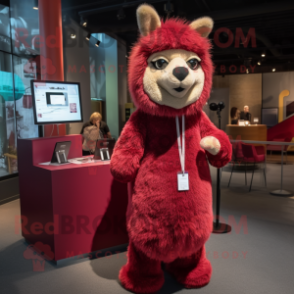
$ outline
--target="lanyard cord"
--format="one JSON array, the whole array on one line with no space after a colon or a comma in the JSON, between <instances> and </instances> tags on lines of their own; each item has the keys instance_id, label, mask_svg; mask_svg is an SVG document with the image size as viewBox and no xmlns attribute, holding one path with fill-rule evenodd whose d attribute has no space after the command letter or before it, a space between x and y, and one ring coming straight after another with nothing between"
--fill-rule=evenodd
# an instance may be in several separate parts
<instances>
[{"instance_id":1,"label":"lanyard cord","mask_svg":"<svg viewBox=\"0 0 294 294\"><path fill-rule=\"evenodd\" d=\"M179 154L180 162L183 175L184 175L185 171L185 117L186 116L182 115L182 144L181 146L180 130L179 123L179 119L177 115L176 118L176 122L177 138Z\"/></svg>"}]
</instances>

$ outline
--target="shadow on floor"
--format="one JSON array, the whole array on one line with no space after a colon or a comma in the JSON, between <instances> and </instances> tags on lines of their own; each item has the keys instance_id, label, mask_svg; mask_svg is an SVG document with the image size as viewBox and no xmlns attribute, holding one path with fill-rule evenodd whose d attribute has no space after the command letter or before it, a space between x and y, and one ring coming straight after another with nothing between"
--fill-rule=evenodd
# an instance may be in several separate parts
<instances>
[{"instance_id":1,"label":"shadow on floor","mask_svg":"<svg viewBox=\"0 0 294 294\"><path fill-rule=\"evenodd\" d=\"M126 256L126 252L115 255L109 255L109 257L105 257L91 260L90 264L94 273L98 276L110 280L115 280L120 286L120 282L118 278L118 275L121 268L126 262L127 260ZM180 284L167 273L165 271L165 282L163 286L159 292L156 293L161 294L170 294L175 293L183 289L183 286Z\"/></svg>"},{"instance_id":2,"label":"shadow on floor","mask_svg":"<svg viewBox=\"0 0 294 294\"><path fill-rule=\"evenodd\" d=\"M46 261L41 264L41 271L36 271L36 263L34 266L33 260L29 260L24 257L24 252L28 249L28 244L24 240L20 240L0 251L1 270L0 273L0 277L5 279L5 285L1 285L1 293L21 293L17 286L18 282L25 279L35 276L42 275L50 271L54 270L56 266Z\"/></svg>"}]
</instances>

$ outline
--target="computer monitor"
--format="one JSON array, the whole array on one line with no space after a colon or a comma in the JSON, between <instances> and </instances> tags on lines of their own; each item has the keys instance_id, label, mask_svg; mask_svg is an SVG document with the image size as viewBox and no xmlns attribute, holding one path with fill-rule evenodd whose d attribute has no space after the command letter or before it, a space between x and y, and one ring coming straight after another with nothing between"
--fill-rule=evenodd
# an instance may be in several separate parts
<instances>
[{"instance_id":1,"label":"computer monitor","mask_svg":"<svg viewBox=\"0 0 294 294\"><path fill-rule=\"evenodd\" d=\"M261 118L262 124L268 125L266 126L269 128L275 126L278 122L278 108L263 108L262 111L262 120Z\"/></svg>"},{"instance_id":2,"label":"computer monitor","mask_svg":"<svg viewBox=\"0 0 294 294\"><path fill-rule=\"evenodd\" d=\"M82 109L80 89L80 84L72 82L64 82L42 81L32 80L31 84L35 124L53 124L64 123L83 122Z\"/></svg>"},{"instance_id":3,"label":"computer monitor","mask_svg":"<svg viewBox=\"0 0 294 294\"><path fill-rule=\"evenodd\" d=\"M115 144L115 139L111 138L113 139L101 139L97 140L96 145L94 157L95 160L110 160L112 155Z\"/></svg>"},{"instance_id":4,"label":"computer monitor","mask_svg":"<svg viewBox=\"0 0 294 294\"><path fill-rule=\"evenodd\" d=\"M55 146L51 160L51 164L55 165L55 164L59 165L60 164L64 164L68 163L68 156L71 144L71 141L64 141L62 142L57 142L55 145Z\"/></svg>"}]
</instances>

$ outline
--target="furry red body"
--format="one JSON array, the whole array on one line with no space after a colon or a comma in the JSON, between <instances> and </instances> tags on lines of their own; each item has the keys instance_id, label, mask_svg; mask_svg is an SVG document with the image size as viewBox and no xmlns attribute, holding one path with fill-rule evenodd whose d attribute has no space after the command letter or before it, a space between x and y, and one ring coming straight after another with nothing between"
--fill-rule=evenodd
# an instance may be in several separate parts
<instances>
[{"instance_id":1,"label":"furry red body","mask_svg":"<svg viewBox=\"0 0 294 294\"><path fill-rule=\"evenodd\" d=\"M205 152L200 146L201 138L211 134L222 141L221 132L214 127L207 124L208 118L202 113L196 116L190 116L186 118L186 170L189 174L190 182L190 190L182 192L177 191L177 174L181 169L178 150L175 118L155 117L138 111L132 117L117 145L111 164L113 175L118 179L124 181L123 177L133 170L125 171L123 176L121 172L129 165L125 160L126 156L125 151L120 152L120 146L129 149L129 160L133 160L138 153L144 153L135 181L132 198L132 210L129 214L128 228L131 241L151 258L169 262L179 257L188 256L200 249L208 238L212 228L212 199L210 173ZM227 163L226 152L220 152L216 159L215 165ZM141 140L138 136L134 136L136 126L140 126L140 131L143 135L144 146L140 145Z\"/></svg>"},{"instance_id":2,"label":"furry red body","mask_svg":"<svg viewBox=\"0 0 294 294\"><path fill-rule=\"evenodd\" d=\"M168 264L167 268L179 281L189 288L203 286L209 282L211 271L210 263L205 257L204 245L211 233L213 220L212 209L212 194L210 173L207 158L211 164L217 167L222 167L230 161L231 155L231 145L226 135L214 126L202 111L202 107L210 95L213 68L209 53L209 42L186 24L182 21L168 20L159 28L146 37L142 37L132 51L129 66L129 85L133 100L139 109L133 114L127 123L116 145L111 161L111 172L116 179L123 182L129 182L134 181L132 200L128 213L128 221L127 225L130 239L130 245L128 263L120 272L120 279L123 285L129 290L140 293L148 293L156 291L162 286L163 276L160 266L161 261ZM205 84L201 95L197 101L180 110L154 103L144 91L143 82L144 73L147 66L147 59L152 53L168 49L182 49L194 52L202 59L201 66L205 76ZM189 174L189 191L179 192L177 188L177 173L181 171L177 140L175 117L185 115L186 119L185 129L186 147L185 169ZM200 147L201 138L212 136L219 140L221 148L217 155L212 155Z\"/></svg>"}]
</instances>

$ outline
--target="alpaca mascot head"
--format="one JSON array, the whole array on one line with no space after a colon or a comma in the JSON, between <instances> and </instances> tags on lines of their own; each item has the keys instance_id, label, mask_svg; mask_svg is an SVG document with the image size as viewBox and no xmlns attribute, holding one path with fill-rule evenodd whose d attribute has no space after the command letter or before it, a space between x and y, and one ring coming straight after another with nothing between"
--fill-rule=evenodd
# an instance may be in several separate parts
<instances>
[{"instance_id":1,"label":"alpaca mascot head","mask_svg":"<svg viewBox=\"0 0 294 294\"><path fill-rule=\"evenodd\" d=\"M168 116L173 116L185 114L190 115L200 111L209 97L212 81L213 68L209 53L210 43L206 38L212 30L213 22L210 18L206 17L198 19L189 24L179 19L170 19L165 22L161 22L159 16L151 6L143 5L137 9L137 18L140 31L142 36L134 47L130 56L129 63L129 86L133 100L137 107L153 115Z\"/></svg>"},{"instance_id":2,"label":"alpaca mascot head","mask_svg":"<svg viewBox=\"0 0 294 294\"><path fill-rule=\"evenodd\" d=\"M212 29L213 21L207 17L197 19L189 24L179 19L168 19L164 23L150 5L141 5L137 11L137 16L141 37L132 50L129 60L129 88L133 99L138 109L132 114L115 146L110 165L112 175L117 181L133 183L127 216L127 228L129 237L128 262L120 271L119 278L125 288L136 293L152 293L158 291L164 283L164 275L160 263L165 262L165 269L180 283L189 288L197 288L205 286L210 280L212 269L206 257L204 245L211 233L213 220L212 207L211 179L207 159L214 167L222 167L230 161L232 148L226 134L215 127L202 110L210 94L213 68L209 52L210 44L207 38Z\"/></svg>"}]
</instances>

